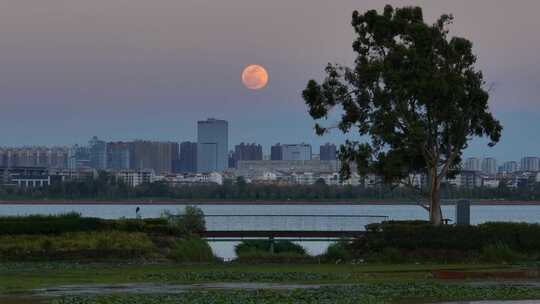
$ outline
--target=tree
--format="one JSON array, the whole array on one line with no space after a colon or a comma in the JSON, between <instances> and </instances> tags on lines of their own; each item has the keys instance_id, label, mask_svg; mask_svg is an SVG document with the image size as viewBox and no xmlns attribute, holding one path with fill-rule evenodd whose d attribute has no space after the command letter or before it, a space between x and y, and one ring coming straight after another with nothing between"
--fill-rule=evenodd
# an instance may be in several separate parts
<instances>
[{"instance_id":1,"label":"tree","mask_svg":"<svg viewBox=\"0 0 540 304\"><path fill-rule=\"evenodd\" d=\"M351 172L349 163L355 163L359 174L373 173L382 175L384 182L403 184L418 191L428 203L420 202L429 212L431 222L436 225L441 224L440 191L441 181L455 173L460 167L462 152L473 137L488 137L490 147L499 141L502 125L493 117L488 108L488 97L482 73L475 68L476 57L472 52L472 44L468 39L457 37L448 37L448 27L454 18L450 15L443 15L432 25L425 23L421 7L394 8L388 4L381 15L373 9L362 14L355 11L352 16L352 25L357 36L352 46L357 58L352 68L330 63L326 68L326 77L320 84L314 80L309 81L302 95L314 120L326 119L337 110L342 116L336 126L323 126L317 122L314 127L317 134L322 135L332 128L338 128L345 133L356 131L363 142L349 140L339 148L339 157L343 164L341 171L342 176L349 176ZM429 182L428 187L418 187L409 176L413 174L427 174Z\"/></svg>"}]
</instances>

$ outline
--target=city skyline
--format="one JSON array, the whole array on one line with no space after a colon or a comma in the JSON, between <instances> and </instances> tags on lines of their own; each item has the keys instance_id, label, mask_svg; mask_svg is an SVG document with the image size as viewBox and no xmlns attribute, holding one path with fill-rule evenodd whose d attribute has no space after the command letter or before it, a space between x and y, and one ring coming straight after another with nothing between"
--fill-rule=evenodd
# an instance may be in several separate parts
<instances>
[{"instance_id":1,"label":"city skyline","mask_svg":"<svg viewBox=\"0 0 540 304\"><path fill-rule=\"evenodd\" d=\"M300 94L308 79L320 77L325 62L349 63L352 59L350 17L353 10L382 9L386 2L397 6L421 4L417 1L341 1L335 4L324 1L271 2L263 5L238 0L222 3L199 1L174 2L159 0L150 7L145 1L133 0L127 8L118 0L108 1L99 0L81 4L59 1L29 5L24 1L12 3L0 12L3 55L0 62L7 73L0 74L0 146L27 145L83 144L94 134L106 140L151 140L196 141L196 130L192 127L199 118L215 116L230 121L230 143L255 142L267 147L277 142L293 143L308 142L315 146L329 142L342 143L346 138L359 140L353 133L345 137L336 132L318 138ZM490 156L500 159L519 159L523 151L540 151L540 139L535 131L540 125L538 99L540 95L540 40L524 38L535 37L540 21L535 15L540 3L532 1L513 3L505 1L431 1L422 4L428 23L445 12L455 14L455 24L451 26L451 33L471 39L491 95L490 104L496 118L500 119L504 127L502 139L494 148L488 148L485 141L474 140L464 156ZM256 91L247 90L240 81L241 70L248 64L260 64L267 68L270 80L266 88ZM280 23L271 17L280 15Z\"/></svg>"}]
</instances>

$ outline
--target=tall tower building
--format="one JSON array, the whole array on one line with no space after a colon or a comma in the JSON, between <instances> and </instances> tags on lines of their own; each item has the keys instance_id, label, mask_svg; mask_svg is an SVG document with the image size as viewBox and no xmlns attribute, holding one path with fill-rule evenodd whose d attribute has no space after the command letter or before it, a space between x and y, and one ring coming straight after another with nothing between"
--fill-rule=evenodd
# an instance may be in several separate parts
<instances>
[{"instance_id":1,"label":"tall tower building","mask_svg":"<svg viewBox=\"0 0 540 304\"><path fill-rule=\"evenodd\" d=\"M165 142L151 141L137 140L129 143L129 161L131 169L139 170L148 169L154 170L155 174L169 173L174 171L173 170L172 166L178 159L179 150L177 142Z\"/></svg>"},{"instance_id":2,"label":"tall tower building","mask_svg":"<svg viewBox=\"0 0 540 304\"><path fill-rule=\"evenodd\" d=\"M278 143L272 146L271 147L271 151L270 160L283 160L283 152L282 145Z\"/></svg>"},{"instance_id":3,"label":"tall tower building","mask_svg":"<svg viewBox=\"0 0 540 304\"><path fill-rule=\"evenodd\" d=\"M90 167L97 169L107 169L107 145L105 141L100 140L95 136L89 141L90 163Z\"/></svg>"},{"instance_id":4,"label":"tall tower building","mask_svg":"<svg viewBox=\"0 0 540 304\"><path fill-rule=\"evenodd\" d=\"M228 121L210 118L204 121L198 121L197 136L198 136L197 147L197 172L220 172L225 170L228 166Z\"/></svg>"},{"instance_id":5,"label":"tall tower building","mask_svg":"<svg viewBox=\"0 0 540 304\"><path fill-rule=\"evenodd\" d=\"M336 160L337 158L337 148L335 144L326 143L325 145L320 146L320 160L323 161L329 161Z\"/></svg>"},{"instance_id":6,"label":"tall tower building","mask_svg":"<svg viewBox=\"0 0 540 304\"><path fill-rule=\"evenodd\" d=\"M180 144L180 158L179 163L180 161L179 170L177 170L181 173L189 173L197 171L197 142L191 142L187 141Z\"/></svg>"},{"instance_id":7,"label":"tall tower building","mask_svg":"<svg viewBox=\"0 0 540 304\"><path fill-rule=\"evenodd\" d=\"M107 145L107 167L110 169L121 170L130 168L130 150L128 142L108 142Z\"/></svg>"}]
</instances>

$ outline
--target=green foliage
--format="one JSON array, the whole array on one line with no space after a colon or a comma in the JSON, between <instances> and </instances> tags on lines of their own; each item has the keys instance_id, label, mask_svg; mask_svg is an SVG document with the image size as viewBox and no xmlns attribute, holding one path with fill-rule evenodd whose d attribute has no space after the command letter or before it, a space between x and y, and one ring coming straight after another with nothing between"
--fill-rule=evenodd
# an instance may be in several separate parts
<instances>
[{"instance_id":1,"label":"green foliage","mask_svg":"<svg viewBox=\"0 0 540 304\"><path fill-rule=\"evenodd\" d=\"M47 234L45 235L73 232L108 231L143 232L157 234L169 234L178 233L178 231L172 230L165 219L118 219L114 220L86 217L82 217L76 213L66 213L68 214L52 215L46 216L42 215L18 216L0 217L0 235L15 235L26 234L30 235Z\"/></svg>"},{"instance_id":2,"label":"green foliage","mask_svg":"<svg viewBox=\"0 0 540 304\"><path fill-rule=\"evenodd\" d=\"M430 179L428 192L409 183L409 188L419 190L419 194L427 198L432 206L430 216L433 224L441 224L439 199L441 182L444 178L452 176L459 167L463 150L467 147L467 142L474 137L489 137L491 147L500 140L502 125L489 113L488 104L489 93L484 89L483 74L475 68L476 58L472 51L472 42L464 38L448 36L448 27L454 18L450 15L443 15L432 25L425 23L421 7L394 8L388 4L381 13L371 9L363 14L354 11L351 24L357 36L352 45L357 57L353 67L329 64L326 68L326 77L320 84L314 80L309 81L303 93L303 97L309 109L309 113L315 120L326 119L330 113L342 113L338 127L344 133L359 132L353 136L364 138L364 142L348 141L340 148L339 157L342 162L342 176L349 176L351 172L348 164L355 163L360 174L374 173L383 177L389 183L402 182L411 173L426 173ZM326 129L317 123L315 129L317 134L323 135Z\"/></svg>"},{"instance_id":3,"label":"green foliage","mask_svg":"<svg viewBox=\"0 0 540 304\"><path fill-rule=\"evenodd\" d=\"M410 201L412 197L417 197L418 193L414 190L404 187L395 187L385 184L380 184L373 187L353 186L348 185L344 186L325 185L317 183L313 185L279 185L257 184L238 184L226 180L223 185L170 186L162 183L159 187L153 188L147 185L141 185L134 188L127 188L123 191L110 190L114 195L103 196L84 192L89 186L83 182L71 187L81 187L76 193L66 197L60 192L56 192L57 186L38 188L0 188L0 200L40 200L44 199L53 200L57 199L61 200L70 199L74 201L79 200L94 200L101 201L130 200L145 201L158 199L163 200L218 200L229 201L233 200L242 201L285 201L289 200L312 201L365 201L378 200L401 201ZM441 198L452 199L501 199L527 201L534 200L540 200L540 184L532 181L526 187L514 188L505 187L493 188L482 187L472 188L459 188L442 184L441 189ZM105 184L104 188L115 186ZM92 183L89 179L88 183Z\"/></svg>"},{"instance_id":4,"label":"green foliage","mask_svg":"<svg viewBox=\"0 0 540 304\"><path fill-rule=\"evenodd\" d=\"M105 232L78 232L53 235L16 235L18 236L4 235L0 236L0 258L4 259L17 260L41 258L57 258L61 259L68 258L106 258L139 257L145 256L153 253L156 249L149 237L145 234L141 233L133 233L114 231L109 231Z\"/></svg>"},{"instance_id":5,"label":"green foliage","mask_svg":"<svg viewBox=\"0 0 540 304\"><path fill-rule=\"evenodd\" d=\"M280 263L303 262L312 262L314 259L308 255L303 247L290 241L282 240L278 240L274 241L273 250L273 254L271 251L271 242L268 240L246 240L235 246L235 252L237 256L236 261L247 263Z\"/></svg>"},{"instance_id":6,"label":"green foliage","mask_svg":"<svg viewBox=\"0 0 540 304\"><path fill-rule=\"evenodd\" d=\"M323 255L324 260L329 261L348 261L352 259L353 259L353 257L348 247L348 242L346 241L343 240L330 244Z\"/></svg>"},{"instance_id":7,"label":"green foliage","mask_svg":"<svg viewBox=\"0 0 540 304\"><path fill-rule=\"evenodd\" d=\"M407 257L438 260L459 260L464 258L477 257L484 260L496 262L512 262L526 255L534 256L540 253L540 225L523 223L489 223L473 226L444 226L434 227L427 222L417 221L394 222L390 221L380 224L370 225L369 231L365 237L356 239L347 247L355 257L366 257L371 256L377 258L383 257L383 260L392 261L384 257L400 256L396 261L401 262Z\"/></svg>"},{"instance_id":8,"label":"green foliage","mask_svg":"<svg viewBox=\"0 0 540 304\"><path fill-rule=\"evenodd\" d=\"M498 242L497 243L484 246L481 251L481 260L486 262L495 263L513 263L523 259L523 256L512 249L506 244Z\"/></svg>"},{"instance_id":9,"label":"green foliage","mask_svg":"<svg viewBox=\"0 0 540 304\"><path fill-rule=\"evenodd\" d=\"M194 236L188 238L177 240L174 244L169 256L173 260L177 262L187 263L195 262L199 263L204 262L212 262L217 260L212 251L208 243L204 240L200 238Z\"/></svg>"},{"instance_id":10,"label":"green foliage","mask_svg":"<svg viewBox=\"0 0 540 304\"><path fill-rule=\"evenodd\" d=\"M169 225L173 230L178 231L181 235L185 235L200 234L206 231L206 224L203 211L199 208L194 206L186 206L186 207L183 213L177 215L171 214L168 210L164 212L162 217L168 221Z\"/></svg>"},{"instance_id":11,"label":"green foliage","mask_svg":"<svg viewBox=\"0 0 540 304\"><path fill-rule=\"evenodd\" d=\"M380 304L409 302L414 304L420 299L451 301L465 300L514 299L532 299L540 297L540 289L530 286L515 286L502 284L495 286L478 286L454 284L417 283L403 284L387 284L371 284L340 286L325 286L315 289L275 290L215 290L193 291L172 295L115 295L69 296L54 300L52 304L146 304L211 303L222 304L229 303L242 304L255 303L276 304L287 303L308 304L325 303L348 304Z\"/></svg>"},{"instance_id":12,"label":"green foliage","mask_svg":"<svg viewBox=\"0 0 540 304\"><path fill-rule=\"evenodd\" d=\"M256 252L269 253L271 246L271 242L268 240L246 240L235 246L235 253L239 256ZM292 253L300 255L306 255L306 250L302 246L290 241L282 240L275 240L274 243L274 250L273 248L275 254L286 253Z\"/></svg>"}]
</instances>

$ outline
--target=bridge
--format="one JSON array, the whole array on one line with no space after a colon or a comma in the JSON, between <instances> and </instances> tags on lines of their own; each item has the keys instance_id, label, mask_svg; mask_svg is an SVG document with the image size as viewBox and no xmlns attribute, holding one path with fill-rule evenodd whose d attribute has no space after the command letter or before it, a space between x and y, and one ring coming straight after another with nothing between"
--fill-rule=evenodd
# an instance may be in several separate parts
<instances>
[{"instance_id":1,"label":"bridge","mask_svg":"<svg viewBox=\"0 0 540 304\"><path fill-rule=\"evenodd\" d=\"M365 233L365 226L372 223L379 223L388 219L388 216L376 215L340 215L286 214L245 214L243 215L205 215L207 230L202 236L210 241L241 241L245 239L266 239L273 240L277 238L295 241L326 241L339 239L356 237Z\"/></svg>"}]
</instances>

